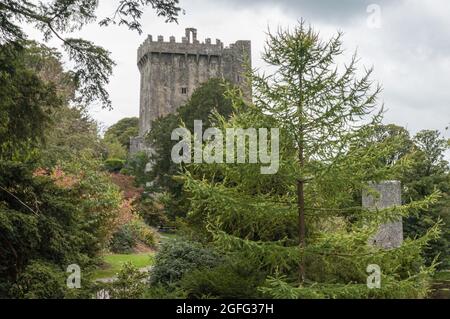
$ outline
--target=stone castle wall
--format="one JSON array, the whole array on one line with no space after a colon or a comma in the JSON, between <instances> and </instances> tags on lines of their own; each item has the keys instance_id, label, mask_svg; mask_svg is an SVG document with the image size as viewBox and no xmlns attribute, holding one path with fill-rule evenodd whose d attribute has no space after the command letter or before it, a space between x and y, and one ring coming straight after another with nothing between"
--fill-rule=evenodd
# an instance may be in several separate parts
<instances>
[{"instance_id":1,"label":"stone castle wall","mask_svg":"<svg viewBox=\"0 0 450 319\"><path fill-rule=\"evenodd\" d=\"M140 91L140 110L139 137L131 141L134 148L130 151L142 149L142 137L150 130L152 121L173 112L187 101L196 88L211 78L223 78L239 86L247 97L251 97L251 89L242 76L244 69L244 62L249 62L251 67L251 41L238 41L228 47L224 47L223 43L218 39L213 44L210 38L201 43L197 38L197 29L188 28L180 43L172 35L167 42L161 35L155 40L149 35L145 42L138 48L137 61L141 76Z\"/></svg>"}]
</instances>

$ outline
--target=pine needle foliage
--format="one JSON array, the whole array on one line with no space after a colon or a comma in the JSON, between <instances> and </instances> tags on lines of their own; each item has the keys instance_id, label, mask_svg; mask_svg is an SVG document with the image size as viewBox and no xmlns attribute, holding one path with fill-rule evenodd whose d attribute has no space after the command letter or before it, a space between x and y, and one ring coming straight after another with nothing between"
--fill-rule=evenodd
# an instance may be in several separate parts
<instances>
[{"instance_id":1,"label":"pine needle foliage","mask_svg":"<svg viewBox=\"0 0 450 319\"><path fill-rule=\"evenodd\" d=\"M410 164L407 159L388 163L379 159L391 158L399 148L400 138L378 143L366 143L379 126L384 109L378 105L378 96L382 89L371 81L372 69L359 70L357 55L353 55L347 64L342 65L342 33L338 34L327 41L322 41L318 32L301 20L294 29L269 32L263 59L273 70L271 74L261 74L256 70L249 71L248 77L253 85L253 102L244 108L242 96L231 88L227 93L233 101L234 115L228 120L216 114L216 124L224 133L227 128L280 128L280 155L278 173L271 175L260 175L260 164L189 164L181 178L191 203L188 219L196 231L206 233L210 241L223 250L253 262L255 270L267 273L267 284L260 289L266 296L277 298L423 298L428 292L428 278L436 265L425 267L420 253L429 243L440 235L440 223L435 224L420 238L406 240L399 249L385 250L370 245L368 241L382 223L413 215L425 207L437 201L440 195L436 192L422 200L404 206L374 211L361 207L361 192L371 180L375 182L392 178ZM366 284L368 274L366 270L369 264L379 265L382 272L382 288L377 290L369 289Z\"/></svg>"}]
</instances>

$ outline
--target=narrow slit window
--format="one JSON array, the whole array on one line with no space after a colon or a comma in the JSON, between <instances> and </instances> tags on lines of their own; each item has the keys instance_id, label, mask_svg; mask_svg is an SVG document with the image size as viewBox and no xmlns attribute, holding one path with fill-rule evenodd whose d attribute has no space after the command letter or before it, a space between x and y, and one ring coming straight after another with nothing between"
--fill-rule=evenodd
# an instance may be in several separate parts
<instances>
[{"instance_id":1,"label":"narrow slit window","mask_svg":"<svg viewBox=\"0 0 450 319\"><path fill-rule=\"evenodd\" d=\"M182 88L181 89L181 93L183 94L187 94L187 89L188 88L184 87Z\"/></svg>"}]
</instances>

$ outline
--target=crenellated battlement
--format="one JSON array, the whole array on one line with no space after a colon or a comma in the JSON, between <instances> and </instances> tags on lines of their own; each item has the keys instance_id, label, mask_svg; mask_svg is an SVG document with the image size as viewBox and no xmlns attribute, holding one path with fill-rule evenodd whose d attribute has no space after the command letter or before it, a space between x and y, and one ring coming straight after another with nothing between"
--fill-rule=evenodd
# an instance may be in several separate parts
<instances>
[{"instance_id":1,"label":"crenellated battlement","mask_svg":"<svg viewBox=\"0 0 450 319\"><path fill-rule=\"evenodd\" d=\"M214 44L212 43L211 38L206 38L204 42L200 42L199 40L195 39L191 41L188 37L181 37L181 41L177 42L175 36L170 36L168 41L161 35L157 36L156 40L154 40L152 35L148 35L147 39L145 41L139 48L140 48L144 47L148 45L163 44L163 43L168 44L179 44L200 45L207 45L207 46L211 45L215 47L216 46L222 46L223 48L223 44L221 40L217 39L216 40Z\"/></svg>"},{"instance_id":2,"label":"crenellated battlement","mask_svg":"<svg viewBox=\"0 0 450 319\"><path fill-rule=\"evenodd\" d=\"M193 28L186 28L186 35L182 37L180 42L177 42L176 36L170 36L168 40L159 34L155 40L152 35L149 35L143 44L138 48L138 64L140 64L142 59L149 53L167 53L188 55L192 54L193 55L220 56L225 48L221 40L216 39L214 44L210 38L206 38L203 43L197 40L197 30Z\"/></svg>"}]
</instances>

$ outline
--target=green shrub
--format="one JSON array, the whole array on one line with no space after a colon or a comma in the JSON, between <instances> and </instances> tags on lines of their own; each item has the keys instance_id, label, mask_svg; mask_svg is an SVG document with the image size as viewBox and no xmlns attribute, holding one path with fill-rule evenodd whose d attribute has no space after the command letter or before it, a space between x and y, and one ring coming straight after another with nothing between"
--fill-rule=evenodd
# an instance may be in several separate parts
<instances>
[{"instance_id":1,"label":"green shrub","mask_svg":"<svg viewBox=\"0 0 450 319\"><path fill-rule=\"evenodd\" d=\"M129 156L121 172L121 173L134 176L137 185L145 185L148 180L149 182L149 177L146 171L146 167L149 162L149 158L146 152L141 151L136 153Z\"/></svg>"},{"instance_id":2,"label":"green shrub","mask_svg":"<svg viewBox=\"0 0 450 319\"><path fill-rule=\"evenodd\" d=\"M113 234L110 245L110 250L115 253L131 253L136 245L136 240L131 228L124 224L118 231Z\"/></svg>"},{"instance_id":3,"label":"green shrub","mask_svg":"<svg viewBox=\"0 0 450 319\"><path fill-rule=\"evenodd\" d=\"M66 273L54 265L41 261L32 261L21 274L16 282L11 289L10 294L11 297L22 299L63 299L67 291L66 280Z\"/></svg>"},{"instance_id":4,"label":"green shrub","mask_svg":"<svg viewBox=\"0 0 450 319\"><path fill-rule=\"evenodd\" d=\"M187 299L187 295L185 291L181 289L178 285L175 284L171 285L155 284L157 285L151 285L146 291L145 295L145 299Z\"/></svg>"},{"instance_id":5,"label":"green shrub","mask_svg":"<svg viewBox=\"0 0 450 319\"><path fill-rule=\"evenodd\" d=\"M152 284L169 284L178 282L182 277L186 273L193 270L202 268L207 269L217 266L222 260L221 256L216 251L203 247L198 243L175 240L170 240L162 245L160 250L155 258L155 264L151 272L151 276L150 280Z\"/></svg>"},{"instance_id":6,"label":"green shrub","mask_svg":"<svg viewBox=\"0 0 450 319\"><path fill-rule=\"evenodd\" d=\"M139 299L143 298L147 286L146 284L146 280L149 274L141 272L135 267L130 263L125 263L118 274L117 280L107 285L106 285L105 289L108 290L111 299Z\"/></svg>"},{"instance_id":7,"label":"green shrub","mask_svg":"<svg viewBox=\"0 0 450 319\"><path fill-rule=\"evenodd\" d=\"M136 241L138 241L150 247L155 247L158 242L158 237L157 232L150 227L143 221L139 219L134 219L136 220L133 220L126 226L130 228L130 229Z\"/></svg>"},{"instance_id":8,"label":"green shrub","mask_svg":"<svg viewBox=\"0 0 450 319\"><path fill-rule=\"evenodd\" d=\"M133 252L133 248L140 242L150 247L155 247L158 241L158 237L157 233L140 219L135 219L124 225L116 232L114 233L110 243L110 250L115 253L129 253Z\"/></svg>"},{"instance_id":9,"label":"green shrub","mask_svg":"<svg viewBox=\"0 0 450 319\"><path fill-rule=\"evenodd\" d=\"M428 275L426 272L405 280L398 280L398 278L382 275L381 281L382 283L380 289L372 289L368 288L366 283L346 284L335 283L325 284L317 283L300 285L287 281L286 277L282 275L278 275L274 277L269 277L264 285L259 289L265 298L282 299L424 299L429 291L426 283L428 280Z\"/></svg>"},{"instance_id":10,"label":"green shrub","mask_svg":"<svg viewBox=\"0 0 450 319\"><path fill-rule=\"evenodd\" d=\"M264 284L266 276L264 273L258 271L256 267L244 260L239 261L228 261L216 267L208 269L197 269L187 273L183 277L180 283L181 288L186 294L188 298L196 298L194 299L207 298L234 299L246 299L263 297L257 288Z\"/></svg>"},{"instance_id":11,"label":"green shrub","mask_svg":"<svg viewBox=\"0 0 450 319\"><path fill-rule=\"evenodd\" d=\"M110 172L112 172L117 173L121 171L125 164L125 162L124 160L112 158L113 159L109 159L105 160L103 165L104 169Z\"/></svg>"},{"instance_id":12,"label":"green shrub","mask_svg":"<svg viewBox=\"0 0 450 319\"><path fill-rule=\"evenodd\" d=\"M0 298L61 298L63 294L57 274L62 274L62 286L68 275L64 272L69 264L78 264L83 270L83 289L86 285L86 268L94 264L94 259L109 243L109 238L119 212L121 200L120 192L104 172L100 172L98 162L87 157L78 157L77 163L61 162L57 168L35 170L27 165L15 162L0 162L0 185L9 190L10 194L0 191L0 260ZM15 198L20 198L26 205L20 205ZM69 291L73 295L76 291ZM31 214L30 209L36 212Z\"/></svg>"},{"instance_id":13,"label":"green shrub","mask_svg":"<svg viewBox=\"0 0 450 319\"><path fill-rule=\"evenodd\" d=\"M147 224L151 226L156 227L169 224L169 219L165 212L165 207L160 203L152 198L148 197L143 197L138 205L138 212L145 222Z\"/></svg>"}]
</instances>

